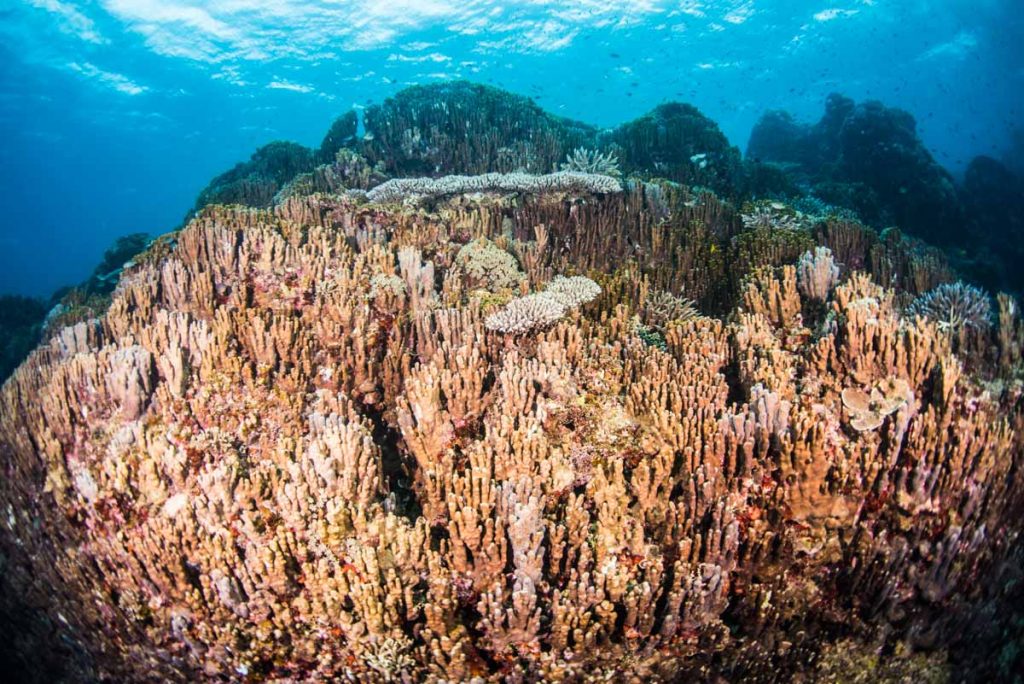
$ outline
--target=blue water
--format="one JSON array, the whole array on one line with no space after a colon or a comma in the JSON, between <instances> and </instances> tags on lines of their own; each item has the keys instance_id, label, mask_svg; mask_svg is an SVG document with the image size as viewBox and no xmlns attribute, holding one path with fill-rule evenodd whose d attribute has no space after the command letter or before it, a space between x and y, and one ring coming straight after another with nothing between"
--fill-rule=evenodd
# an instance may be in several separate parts
<instances>
[{"instance_id":1,"label":"blue water","mask_svg":"<svg viewBox=\"0 0 1024 684\"><path fill-rule=\"evenodd\" d=\"M870 97L913 113L922 139L938 161L956 174L976 154L1008 155L1014 131L1024 130L1024 20L1021 0L751 0L745 1L641 0L627 4L602 0L496 2L448 0L361 0L357 2L124 0L74 3L57 0L0 0L0 292L47 296L58 286L83 280L116 236L139 231L159 233L176 227L210 178L248 156L258 145L280 138L316 147L332 120L348 109L378 102L406 86L462 77L532 96L546 110L603 126L622 123L669 99L692 103L717 122L733 144L745 148L752 125L766 109L783 108L808 121L818 120L826 94L837 90L859 101Z\"/></svg>"}]
</instances>

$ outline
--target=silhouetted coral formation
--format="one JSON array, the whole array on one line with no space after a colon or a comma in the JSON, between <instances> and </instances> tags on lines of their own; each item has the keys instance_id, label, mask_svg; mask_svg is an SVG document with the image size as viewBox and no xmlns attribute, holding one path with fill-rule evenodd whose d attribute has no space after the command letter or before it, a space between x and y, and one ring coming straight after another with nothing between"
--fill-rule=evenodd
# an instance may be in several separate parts
<instances>
[{"instance_id":1,"label":"silhouetted coral formation","mask_svg":"<svg viewBox=\"0 0 1024 684\"><path fill-rule=\"evenodd\" d=\"M312 150L292 142L278 141L268 144L258 149L247 162L240 163L230 170L214 178L199 195L192 213L210 204L240 204L253 207L269 207L280 189L299 174L311 171L315 165Z\"/></svg>"},{"instance_id":2,"label":"silhouetted coral formation","mask_svg":"<svg viewBox=\"0 0 1024 684\"><path fill-rule=\"evenodd\" d=\"M803 182L808 191L826 201L856 210L862 219L876 225L895 225L932 241L949 244L963 242L963 216L952 177L936 163L917 137L915 120L907 112L870 101L858 105L841 95L833 94L828 97L822 119L815 125L798 124L785 112L769 112L762 117L751 133L747 155L761 161L788 165L787 172Z\"/></svg>"},{"instance_id":3,"label":"silhouetted coral formation","mask_svg":"<svg viewBox=\"0 0 1024 684\"><path fill-rule=\"evenodd\" d=\"M755 161L775 167L793 184L789 190L778 188L773 194L779 196L807 195L827 203L852 210L865 222L880 227L892 225L947 249L963 273L988 286L1024 292L1024 280L1018 267L1024 236L1024 182L999 161L981 155L970 162L961 186L932 157L916 135L916 123L909 113L872 101L858 104L836 93L827 98L823 118L815 125L800 124L785 112L771 111L764 114L752 131L747 150L748 164Z\"/></svg>"},{"instance_id":4,"label":"silhouetted coral formation","mask_svg":"<svg viewBox=\"0 0 1024 684\"><path fill-rule=\"evenodd\" d=\"M0 382L7 378L39 342L42 326L47 310L44 302L37 299L21 296L5 295L0 297Z\"/></svg>"}]
</instances>

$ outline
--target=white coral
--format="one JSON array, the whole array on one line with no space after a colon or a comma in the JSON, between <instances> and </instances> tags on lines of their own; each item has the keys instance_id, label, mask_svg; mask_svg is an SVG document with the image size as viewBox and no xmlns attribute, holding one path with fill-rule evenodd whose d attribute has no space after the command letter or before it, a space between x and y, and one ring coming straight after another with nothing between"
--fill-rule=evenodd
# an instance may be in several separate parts
<instances>
[{"instance_id":1,"label":"white coral","mask_svg":"<svg viewBox=\"0 0 1024 684\"><path fill-rule=\"evenodd\" d=\"M474 176L451 175L438 178L425 177L421 178L393 179L380 184L367 193L367 199L372 202L386 203L479 192L521 192L532 193L555 192L621 193L622 187L615 178L605 175L566 171L556 173L541 175L518 173L490 173Z\"/></svg>"},{"instance_id":2,"label":"white coral","mask_svg":"<svg viewBox=\"0 0 1024 684\"><path fill-rule=\"evenodd\" d=\"M578 147L568 155L565 163L561 167L561 171L572 171L618 177L622 174L618 165L618 159L614 152L603 153L597 150L592 150L582 147Z\"/></svg>"},{"instance_id":3,"label":"white coral","mask_svg":"<svg viewBox=\"0 0 1024 684\"><path fill-rule=\"evenodd\" d=\"M485 323L486 329L507 334L522 334L544 329L552 325L564 316L566 312L566 307L561 301L546 293L528 295L514 299L500 310L487 317Z\"/></svg>"},{"instance_id":4,"label":"white coral","mask_svg":"<svg viewBox=\"0 0 1024 684\"><path fill-rule=\"evenodd\" d=\"M594 300L601 292L601 287L591 279L583 276L574 276L570 277L556 276L545 288L544 293L554 297L563 303L566 308L574 308Z\"/></svg>"},{"instance_id":5,"label":"white coral","mask_svg":"<svg viewBox=\"0 0 1024 684\"><path fill-rule=\"evenodd\" d=\"M820 246L812 252L808 251L803 254L797 264L797 281L798 287L802 294L811 299L825 301L839 280L839 268L835 263L831 250L826 247Z\"/></svg>"}]
</instances>

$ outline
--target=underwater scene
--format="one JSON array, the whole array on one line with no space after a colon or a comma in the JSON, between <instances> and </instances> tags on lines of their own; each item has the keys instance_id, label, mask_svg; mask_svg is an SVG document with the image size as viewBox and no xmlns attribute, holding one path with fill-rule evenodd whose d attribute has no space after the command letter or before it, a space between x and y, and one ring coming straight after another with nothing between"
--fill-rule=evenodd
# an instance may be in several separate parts
<instances>
[{"instance_id":1,"label":"underwater scene","mask_svg":"<svg viewBox=\"0 0 1024 684\"><path fill-rule=\"evenodd\" d=\"M5 0L0 10L0 680L14 682L455 682L1024 683L1024 9L1019 0L312 0Z\"/></svg>"}]
</instances>

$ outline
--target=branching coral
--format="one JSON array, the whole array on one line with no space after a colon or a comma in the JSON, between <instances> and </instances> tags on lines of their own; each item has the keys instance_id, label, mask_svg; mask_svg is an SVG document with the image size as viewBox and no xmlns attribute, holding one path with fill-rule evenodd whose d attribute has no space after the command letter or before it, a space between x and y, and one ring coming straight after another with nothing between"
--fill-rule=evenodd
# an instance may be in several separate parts
<instances>
[{"instance_id":1,"label":"branching coral","mask_svg":"<svg viewBox=\"0 0 1024 684\"><path fill-rule=\"evenodd\" d=\"M618 159L614 152L607 152L603 153L598 150L591 150L586 148L578 147L568 155L566 160L561 167L561 171L568 171L603 175L617 178L622 175L618 165Z\"/></svg>"},{"instance_id":2,"label":"branching coral","mask_svg":"<svg viewBox=\"0 0 1024 684\"><path fill-rule=\"evenodd\" d=\"M942 285L916 298L907 309L908 316L923 316L935 321L941 326L957 333L965 329L981 330L990 328L992 321L992 312L989 295L979 288L959 281Z\"/></svg>"}]
</instances>

